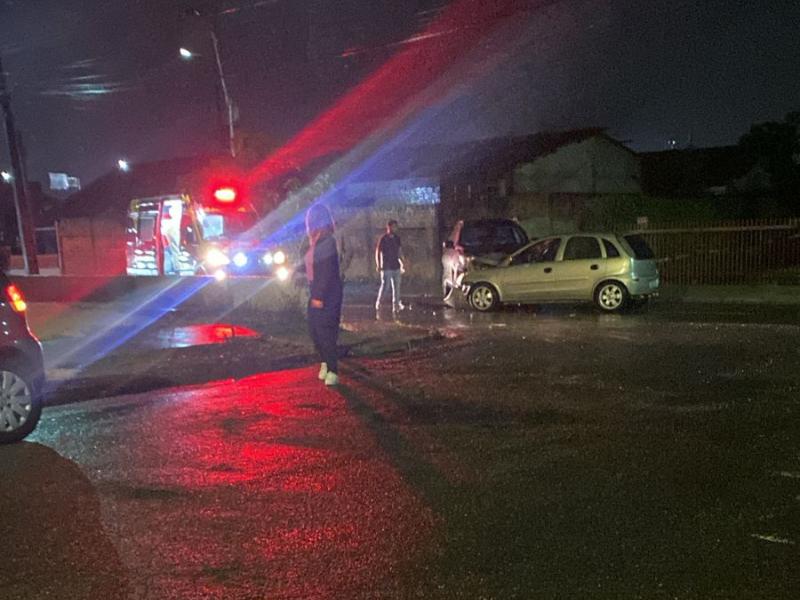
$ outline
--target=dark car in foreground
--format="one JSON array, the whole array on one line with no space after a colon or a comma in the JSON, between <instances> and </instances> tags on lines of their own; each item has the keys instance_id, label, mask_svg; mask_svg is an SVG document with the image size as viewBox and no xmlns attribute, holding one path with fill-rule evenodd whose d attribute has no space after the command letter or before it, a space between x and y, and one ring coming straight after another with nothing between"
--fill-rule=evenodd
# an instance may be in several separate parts
<instances>
[{"instance_id":1,"label":"dark car in foreground","mask_svg":"<svg viewBox=\"0 0 800 600\"><path fill-rule=\"evenodd\" d=\"M42 349L38 340L29 329L26 316L27 308L24 297L17 286L10 282L4 274L0 273L0 444L10 443L22 440L34 430L40 418L42 406L42 392L44 384L44 371Z\"/></svg>"}]
</instances>

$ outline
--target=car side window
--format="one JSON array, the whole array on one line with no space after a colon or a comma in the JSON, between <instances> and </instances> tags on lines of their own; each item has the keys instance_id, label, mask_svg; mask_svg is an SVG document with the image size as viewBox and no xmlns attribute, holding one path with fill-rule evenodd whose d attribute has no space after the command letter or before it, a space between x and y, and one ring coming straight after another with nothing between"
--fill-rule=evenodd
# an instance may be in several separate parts
<instances>
[{"instance_id":1,"label":"car side window","mask_svg":"<svg viewBox=\"0 0 800 600\"><path fill-rule=\"evenodd\" d=\"M607 239L602 239L605 250L607 258L616 258L620 256L619 250L617 248L611 241Z\"/></svg>"},{"instance_id":2,"label":"car side window","mask_svg":"<svg viewBox=\"0 0 800 600\"><path fill-rule=\"evenodd\" d=\"M553 262L557 255L561 240L557 237L539 242L529 247L515 257L513 264L521 264L541 262Z\"/></svg>"},{"instance_id":3,"label":"car side window","mask_svg":"<svg viewBox=\"0 0 800 600\"><path fill-rule=\"evenodd\" d=\"M569 240L565 249L563 260L586 260L602 258L602 252L598 241L595 237L577 236Z\"/></svg>"}]
</instances>

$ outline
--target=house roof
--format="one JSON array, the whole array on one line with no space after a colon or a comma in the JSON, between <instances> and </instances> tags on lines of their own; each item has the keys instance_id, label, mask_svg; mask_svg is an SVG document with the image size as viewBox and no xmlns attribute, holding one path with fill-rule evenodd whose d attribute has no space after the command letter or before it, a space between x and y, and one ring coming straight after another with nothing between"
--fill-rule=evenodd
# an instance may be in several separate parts
<instances>
[{"instance_id":1,"label":"house roof","mask_svg":"<svg viewBox=\"0 0 800 600\"><path fill-rule=\"evenodd\" d=\"M635 153L620 142L608 136L603 128L586 128L565 131L543 132L522 136L514 136L482 139L458 144L443 144L396 148L377 156L358 177L358 181L384 181L415 178L434 178L442 175L449 176L471 173L477 171L490 172L492 176L512 170L519 164L530 162L554 152L568 145L582 142L593 137L603 137L634 155Z\"/></svg>"},{"instance_id":2,"label":"house roof","mask_svg":"<svg viewBox=\"0 0 800 600\"><path fill-rule=\"evenodd\" d=\"M122 219L126 216L130 201L135 198L144 198L173 193L182 193L186 191L187 179L209 167L214 159L209 157L189 157L137 164L133 164L129 173L116 169L97 179L79 191L69 196L65 202L61 213L63 218L105 216Z\"/></svg>"},{"instance_id":3,"label":"house roof","mask_svg":"<svg viewBox=\"0 0 800 600\"><path fill-rule=\"evenodd\" d=\"M550 154L568 145L579 143L598 136L606 138L633 154L627 147L608 136L603 128L588 128L556 132L542 132L530 135L488 139L461 145L451 154L452 159L443 166L443 170L446 174L455 175L473 172L479 170L493 176L507 172L524 163L529 163Z\"/></svg>"}]
</instances>

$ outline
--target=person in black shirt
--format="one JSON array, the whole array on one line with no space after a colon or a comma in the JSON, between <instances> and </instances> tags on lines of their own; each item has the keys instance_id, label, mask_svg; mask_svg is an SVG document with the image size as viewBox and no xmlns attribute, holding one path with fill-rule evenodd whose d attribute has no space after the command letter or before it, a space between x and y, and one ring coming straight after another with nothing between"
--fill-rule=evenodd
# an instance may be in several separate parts
<instances>
[{"instance_id":1,"label":"person in black shirt","mask_svg":"<svg viewBox=\"0 0 800 600\"><path fill-rule=\"evenodd\" d=\"M338 385L338 353L337 344L341 318L343 294L343 286L340 270L334 222L329 210L323 205L317 203L309 209L306 216L306 228L310 246L305 258L306 273L310 289L310 297L308 309L308 320L310 336L321 359L319 378L329 386Z\"/></svg>"},{"instance_id":2,"label":"person in black shirt","mask_svg":"<svg viewBox=\"0 0 800 600\"><path fill-rule=\"evenodd\" d=\"M404 306L401 301L400 291L401 283L401 276L405 270L405 264L400 237L396 234L397 220L391 220L387 223L386 232L380 239L377 245L375 254L376 270L381 274L381 282L375 307L379 311L384 291L391 284L392 291L393 311L403 310Z\"/></svg>"}]
</instances>

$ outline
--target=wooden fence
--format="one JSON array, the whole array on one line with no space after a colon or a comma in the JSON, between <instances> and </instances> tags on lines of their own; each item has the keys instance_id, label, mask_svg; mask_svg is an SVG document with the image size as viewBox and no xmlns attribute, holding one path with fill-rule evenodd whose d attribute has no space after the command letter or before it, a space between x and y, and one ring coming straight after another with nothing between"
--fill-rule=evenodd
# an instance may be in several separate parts
<instances>
[{"instance_id":1,"label":"wooden fence","mask_svg":"<svg viewBox=\"0 0 800 600\"><path fill-rule=\"evenodd\" d=\"M631 232L642 235L655 252L664 283L677 285L712 284L800 283L800 219L760 219L711 223L661 223L657 225L638 226Z\"/></svg>"}]
</instances>

